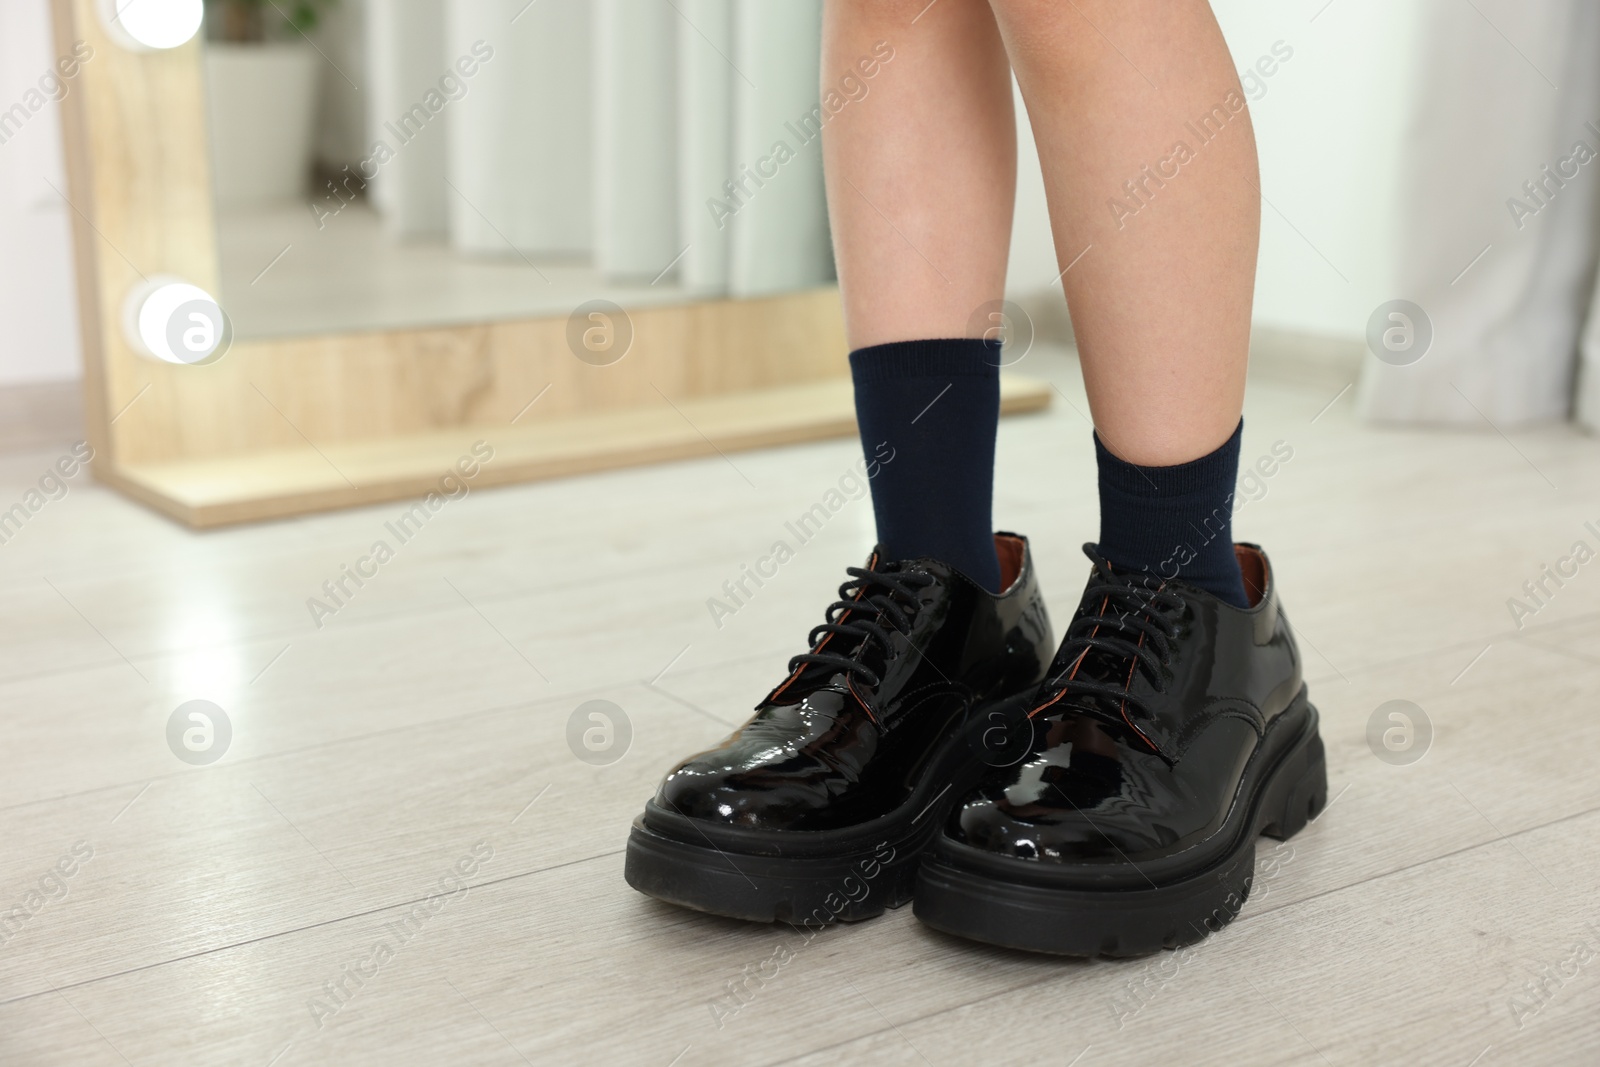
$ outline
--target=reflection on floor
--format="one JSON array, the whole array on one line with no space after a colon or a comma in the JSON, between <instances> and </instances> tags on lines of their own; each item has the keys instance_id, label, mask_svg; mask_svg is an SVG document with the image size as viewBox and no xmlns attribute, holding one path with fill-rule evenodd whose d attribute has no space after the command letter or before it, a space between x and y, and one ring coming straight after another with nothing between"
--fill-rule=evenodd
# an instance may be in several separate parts
<instances>
[{"instance_id":1,"label":"reflection on floor","mask_svg":"<svg viewBox=\"0 0 1600 1067\"><path fill-rule=\"evenodd\" d=\"M217 218L223 301L239 337L248 338L454 324L567 314L584 301L602 297L629 308L682 301L716 295L678 287L665 261L661 280L619 285L605 280L590 266L527 260L508 247L500 257L466 257L440 242L398 242L385 233L378 215L361 201L319 220L309 206L297 205L224 213Z\"/></svg>"},{"instance_id":2,"label":"reflection on floor","mask_svg":"<svg viewBox=\"0 0 1600 1067\"><path fill-rule=\"evenodd\" d=\"M1237 923L1198 947L1130 962L1062 962L968 945L923 929L906 909L806 941L791 928L744 925L658 905L625 887L620 857L630 821L666 767L743 720L870 544L871 505L853 499L719 629L705 604L833 485L860 453L840 441L469 494L397 542L397 504L195 536L78 477L0 546L6 612L0 652L1 804L0 917L0 1061L9 1064L725 1064L1471 1064L1600 1063L1600 714L1600 572L1585 564L1532 602L1523 590L1600 524L1600 442L1558 429L1512 435L1364 429L1353 421L1348 392L1253 382L1243 448L1247 463L1282 442L1293 456L1246 491L1235 529L1271 548L1324 723L1332 788L1327 812L1290 844L1261 843L1254 890ZM1057 382L1067 403L1003 425L996 516L1031 536L1058 629L1087 574L1077 545L1095 536L1094 469L1083 395L1070 360L1036 351L1024 369ZM1408 764L1379 757L1367 734L1376 709L1394 698L1415 702L1432 726L1425 757ZM591 698L615 702L632 725L610 765L587 763L567 741L574 711ZM220 761L191 767L172 715L191 699L215 702L232 727ZM22 498L57 452L0 462L0 508ZM358 586L342 576L381 539L395 554ZM1534 607L1519 629L1507 606L1514 596Z\"/></svg>"}]
</instances>

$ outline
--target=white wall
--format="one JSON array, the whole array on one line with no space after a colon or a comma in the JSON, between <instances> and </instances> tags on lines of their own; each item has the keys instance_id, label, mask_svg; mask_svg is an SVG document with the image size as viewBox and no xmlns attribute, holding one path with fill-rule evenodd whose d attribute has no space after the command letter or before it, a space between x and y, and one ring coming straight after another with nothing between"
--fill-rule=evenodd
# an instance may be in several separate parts
<instances>
[{"instance_id":1,"label":"white wall","mask_svg":"<svg viewBox=\"0 0 1600 1067\"><path fill-rule=\"evenodd\" d=\"M61 158L58 105L48 101L0 146L0 385L70 379L80 375L79 347L68 217L69 209L47 181L66 194ZM22 101L55 61L46 0L3 0L0 4L0 112Z\"/></svg>"},{"instance_id":2,"label":"white wall","mask_svg":"<svg viewBox=\"0 0 1600 1067\"><path fill-rule=\"evenodd\" d=\"M1417 44L1413 6L1375 0L1212 0L1238 68L1243 72L1280 42L1293 53L1251 95L1262 170L1263 218L1255 313L1258 324L1359 340L1373 307L1393 297L1393 236L1398 209L1398 158ZM1019 187L1008 285L1015 295L1032 295L1057 274L1032 135L1023 120L1019 129Z\"/></svg>"},{"instance_id":3,"label":"white wall","mask_svg":"<svg viewBox=\"0 0 1600 1067\"><path fill-rule=\"evenodd\" d=\"M1007 290L1014 295L1029 296L1055 286L1055 280L1061 269L1057 264L1049 224L1044 185L1035 142L1020 91L1013 79L1014 107L1017 118L1018 172L1013 232L1007 276Z\"/></svg>"},{"instance_id":4,"label":"white wall","mask_svg":"<svg viewBox=\"0 0 1600 1067\"><path fill-rule=\"evenodd\" d=\"M1383 0L1213 0L1237 66L1243 70L1282 40L1294 53L1265 83L1267 90L1251 103L1261 161L1264 203L1255 317L1263 325L1358 339L1374 307L1395 297L1393 252L1399 206L1399 162L1403 125L1409 113L1417 49L1416 6Z\"/></svg>"}]
</instances>

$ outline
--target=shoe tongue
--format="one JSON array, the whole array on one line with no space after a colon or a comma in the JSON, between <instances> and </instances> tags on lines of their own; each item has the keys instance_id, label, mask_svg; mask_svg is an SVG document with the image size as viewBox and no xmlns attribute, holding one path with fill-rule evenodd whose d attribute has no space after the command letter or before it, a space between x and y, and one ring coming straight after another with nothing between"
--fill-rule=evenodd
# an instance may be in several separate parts
<instances>
[{"instance_id":1,"label":"shoe tongue","mask_svg":"<svg viewBox=\"0 0 1600 1067\"><path fill-rule=\"evenodd\" d=\"M878 543L864 565L868 569L883 573L906 573L916 571L936 570L949 567L932 556L908 557L894 557L883 544Z\"/></svg>"}]
</instances>

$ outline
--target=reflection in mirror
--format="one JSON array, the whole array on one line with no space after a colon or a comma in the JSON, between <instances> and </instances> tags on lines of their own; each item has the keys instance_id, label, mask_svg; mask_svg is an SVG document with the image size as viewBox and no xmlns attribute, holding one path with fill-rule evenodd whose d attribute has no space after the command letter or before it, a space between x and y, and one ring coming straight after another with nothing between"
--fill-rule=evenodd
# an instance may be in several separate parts
<instances>
[{"instance_id":1,"label":"reflection in mirror","mask_svg":"<svg viewBox=\"0 0 1600 1067\"><path fill-rule=\"evenodd\" d=\"M640 0L208 0L205 61L223 301L241 338L339 332L563 315L587 299L608 299L626 307L792 291L830 282L832 268L821 174L819 90L820 0L684 0L676 5Z\"/></svg>"}]
</instances>

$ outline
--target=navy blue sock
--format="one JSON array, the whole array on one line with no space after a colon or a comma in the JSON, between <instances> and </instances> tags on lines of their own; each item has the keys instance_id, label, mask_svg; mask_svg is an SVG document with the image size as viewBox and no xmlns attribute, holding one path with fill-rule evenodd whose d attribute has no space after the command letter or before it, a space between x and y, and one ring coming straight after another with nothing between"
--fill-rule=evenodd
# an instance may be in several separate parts
<instances>
[{"instance_id":1,"label":"navy blue sock","mask_svg":"<svg viewBox=\"0 0 1600 1067\"><path fill-rule=\"evenodd\" d=\"M858 424L867 457L879 464L870 484L879 540L893 559L931 557L952 566L990 591L999 592L1000 570L991 526L995 446L999 412L999 344L981 339L964 338L894 342L855 350L850 356Z\"/></svg>"},{"instance_id":2,"label":"navy blue sock","mask_svg":"<svg viewBox=\"0 0 1600 1067\"><path fill-rule=\"evenodd\" d=\"M1101 519L1099 551L1115 568L1149 573L1164 579L1178 578L1213 593L1221 599L1241 608L1250 606L1233 545L1231 522L1243 420L1231 437L1213 453L1183 464L1163 467L1144 467L1128 463L1111 454L1095 434Z\"/></svg>"}]
</instances>

